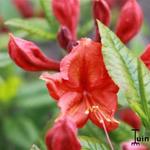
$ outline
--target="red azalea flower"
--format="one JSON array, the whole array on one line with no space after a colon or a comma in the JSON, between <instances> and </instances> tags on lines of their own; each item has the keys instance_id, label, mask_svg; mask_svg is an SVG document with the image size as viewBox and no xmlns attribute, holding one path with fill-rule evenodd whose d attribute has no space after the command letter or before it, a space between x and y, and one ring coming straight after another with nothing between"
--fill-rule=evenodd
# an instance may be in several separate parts
<instances>
[{"instance_id":1,"label":"red azalea flower","mask_svg":"<svg viewBox=\"0 0 150 150\"><path fill-rule=\"evenodd\" d=\"M10 56L13 61L19 66L25 70L30 71L37 71L54 70L59 71L59 62L49 58L45 56L39 48L33 43L29 41L24 40L19 38L15 38L11 33L10 38L10 40L8 45L9 53Z\"/></svg>"},{"instance_id":2,"label":"red azalea flower","mask_svg":"<svg viewBox=\"0 0 150 150\"><path fill-rule=\"evenodd\" d=\"M76 34L77 26L79 18L80 12L80 4L79 0L52 0L52 4L53 12L57 19L60 23L62 26L66 26L70 31L72 35L73 39L76 39Z\"/></svg>"},{"instance_id":3,"label":"red azalea flower","mask_svg":"<svg viewBox=\"0 0 150 150\"><path fill-rule=\"evenodd\" d=\"M30 18L28 17L33 17L34 13L32 5L31 0L12 0L14 4L22 15L23 17Z\"/></svg>"},{"instance_id":4,"label":"red azalea flower","mask_svg":"<svg viewBox=\"0 0 150 150\"><path fill-rule=\"evenodd\" d=\"M106 127L108 132L114 129L118 126L118 122L113 118L115 111L116 113L117 101L117 96L118 88L111 79L108 74L105 67L102 56L101 51L101 47L100 43L96 43L89 39L81 39L76 47L74 47L70 54L69 54L61 61L60 68L60 73L52 75L46 74L48 73L42 75L41 78L45 80L50 93L52 97L56 99L58 103L58 105L61 109L61 116L68 114L76 123L78 127L82 127L87 121L89 119L95 124L102 128Z\"/></svg>"},{"instance_id":5,"label":"red azalea flower","mask_svg":"<svg viewBox=\"0 0 150 150\"><path fill-rule=\"evenodd\" d=\"M133 141L130 141L122 143L121 148L121 150L149 150L147 146L146 148L146 146L142 144L138 145L131 145L132 142L135 142Z\"/></svg>"},{"instance_id":6,"label":"red azalea flower","mask_svg":"<svg viewBox=\"0 0 150 150\"><path fill-rule=\"evenodd\" d=\"M51 129L47 132L45 140L47 147L48 150L80 150L81 148L80 144L77 138L77 129L75 124L71 119L67 117L63 117L63 118L56 122L53 128Z\"/></svg>"},{"instance_id":7,"label":"red azalea flower","mask_svg":"<svg viewBox=\"0 0 150 150\"><path fill-rule=\"evenodd\" d=\"M123 121L131 126L136 129L140 129L141 127L141 121L139 117L138 115L137 117L137 114L129 108L126 108L119 111L119 118Z\"/></svg>"},{"instance_id":8,"label":"red azalea flower","mask_svg":"<svg viewBox=\"0 0 150 150\"><path fill-rule=\"evenodd\" d=\"M144 51L144 52L141 56L142 61L144 62L146 66L150 69L150 44L149 44Z\"/></svg>"}]
</instances>

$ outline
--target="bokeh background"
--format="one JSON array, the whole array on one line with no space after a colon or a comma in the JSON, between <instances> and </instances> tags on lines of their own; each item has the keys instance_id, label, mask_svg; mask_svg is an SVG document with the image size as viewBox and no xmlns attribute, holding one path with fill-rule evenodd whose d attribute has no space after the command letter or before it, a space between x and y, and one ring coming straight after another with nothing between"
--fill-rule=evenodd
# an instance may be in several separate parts
<instances>
[{"instance_id":1,"label":"bokeh background","mask_svg":"<svg viewBox=\"0 0 150 150\"><path fill-rule=\"evenodd\" d=\"M33 4L34 14L33 16L24 16L18 8L14 5L13 0L0 0L0 150L28 150L33 143L38 144L42 147L41 150L45 148L43 143L44 135L46 129L53 121L54 116L57 116L58 109L57 109L56 105L48 93L44 82L39 79L40 73L34 73L26 72L17 67L10 59L7 53L7 45L9 37L7 33L11 32L18 36L30 40L34 41L48 56L59 60L65 53L59 46L59 45L55 38L51 39L46 39L36 36L35 38L32 33L28 32L28 30L23 30L23 28L20 24L16 25L13 19L15 18L26 19L30 18L32 23L41 28L47 29L48 27L43 23L43 19L45 22L45 16L43 12L42 8L38 0L31 0ZM150 42L150 0L138 0L144 12L144 23L140 33L130 42L128 46L138 55L143 51L145 46ZM92 36L94 32L93 27L93 21L91 15L91 9L90 0L81 0L81 4L82 8L81 15L79 32L79 36ZM126 134L121 133L120 130L117 131L111 135L115 142L120 142L123 140L129 139L132 135L128 131L129 127L124 124L119 127L128 132ZM89 135L93 136L98 137L103 133L98 129L91 127L90 122L79 134ZM56 30L51 29L56 38ZM31 24L23 24L29 26ZM115 19L115 12L113 16ZM57 22L56 25L57 28Z\"/></svg>"}]
</instances>

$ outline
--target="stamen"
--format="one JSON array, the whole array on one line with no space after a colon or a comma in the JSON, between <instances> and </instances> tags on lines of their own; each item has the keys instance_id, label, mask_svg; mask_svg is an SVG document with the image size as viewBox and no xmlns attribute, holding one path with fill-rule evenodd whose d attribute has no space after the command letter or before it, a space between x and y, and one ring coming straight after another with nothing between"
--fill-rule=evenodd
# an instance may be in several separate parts
<instances>
[{"instance_id":1,"label":"stamen","mask_svg":"<svg viewBox=\"0 0 150 150\"><path fill-rule=\"evenodd\" d=\"M104 123L103 117L108 121L112 121L108 118L100 111L99 106L93 106L89 109L93 114L94 112L94 114L98 121L102 124L106 137L107 140L110 146L111 150L114 150L113 146L110 139L108 132L106 128L105 121Z\"/></svg>"}]
</instances>

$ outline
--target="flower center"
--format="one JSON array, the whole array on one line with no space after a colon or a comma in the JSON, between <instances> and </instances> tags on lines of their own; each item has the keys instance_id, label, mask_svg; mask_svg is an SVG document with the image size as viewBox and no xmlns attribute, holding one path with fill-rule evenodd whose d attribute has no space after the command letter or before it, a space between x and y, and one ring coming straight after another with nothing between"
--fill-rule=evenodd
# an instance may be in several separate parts
<instances>
[{"instance_id":1,"label":"flower center","mask_svg":"<svg viewBox=\"0 0 150 150\"><path fill-rule=\"evenodd\" d=\"M104 122L103 118L104 118L109 122L111 122L111 120L104 115L100 110L99 106L92 106L86 110L85 113L86 114L92 113L96 118L99 122L101 124L102 124L106 137L111 149L112 150L114 150L113 146L109 137L108 132L106 128L105 122Z\"/></svg>"}]
</instances>

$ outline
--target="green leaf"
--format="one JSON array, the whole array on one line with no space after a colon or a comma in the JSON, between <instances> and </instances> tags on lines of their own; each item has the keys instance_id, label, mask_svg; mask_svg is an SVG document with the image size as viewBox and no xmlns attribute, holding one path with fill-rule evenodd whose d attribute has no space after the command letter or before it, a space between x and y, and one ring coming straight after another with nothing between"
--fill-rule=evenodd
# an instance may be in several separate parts
<instances>
[{"instance_id":1,"label":"green leaf","mask_svg":"<svg viewBox=\"0 0 150 150\"><path fill-rule=\"evenodd\" d=\"M49 27L47 23L44 19L40 18L35 18L33 19L13 19L9 20L6 22L5 23L6 25L18 28L19 29L23 30L27 32L32 35L39 36L42 38L49 40L54 39L55 39L56 35L52 33L50 33Z\"/></svg>"},{"instance_id":2,"label":"green leaf","mask_svg":"<svg viewBox=\"0 0 150 150\"><path fill-rule=\"evenodd\" d=\"M8 40L9 38L8 38L8 34L3 34L1 33L1 35L0 35L0 50L5 50L6 51L7 50ZM0 55L2 55L0 54ZM1 58L1 56L0 57Z\"/></svg>"},{"instance_id":3,"label":"green leaf","mask_svg":"<svg viewBox=\"0 0 150 150\"><path fill-rule=\"evenodd\" d=\"M0 100L4 102L6 102L12 100L17 94L17 92L19 88L21 83L21 79L17 77L13 76L10 77L6 80L2 81L4 82L0 84Z\"/></svg>"},{"instance_id":4,"label":"green leaf","mask_svg":"<svg viewBox=\"0 0 150 150\"><path fill-rule=\"evenodd\" d=\"M38 137L38 131L36 127L35 126L32 121L26 118L5 118L3 122L3 129L6 137L9 141L9 142L13 143L13 144L23 148L29 149L31 147L32 143L36 141Z\"/></svg>"},{"instance_id":5,"label":"green leaf","mask_svg":"<svg viewBox=\"0 0 150 150\"><path fill-rule=\"evenodd\" d=\"M110 75L115 82L123 92L127 100L130 105L130 107L136 111L142 119L143 123L144 123L145 127L150 128L150 93L150 73L148 69L140 59L135 56L134 55L119 39L116 35L105 26L102 23L98 22L99 29L102 41L102 52L104 57L104 61L106 65L106 67Z\"/></svg>"},{"instance_id":6,"label":"green leaf","mask_svg":"<svg viewBox=\"0 0 150 150\"><path fill-rule=\"evenodd\" d=\"M54 30L57 31L58 27L57 23L56 25L56 20L53 15L52 10L51 4L51 0L40 0L41 5L45 13L47 21L48 22L50 27Z\"/></svg>"},{"instance_id":7,"label":"green leaf","mask_svg":"<svg viewBox=\"0 0 150 150\"><path fill-rule=\"evenodd\" d=\"M108 149L105 145L100 143L97 139L85 136L80 136L79 140L80 138L81 147L82 145L82 150L108 150Z\"/></svg>"}]
</instances>

